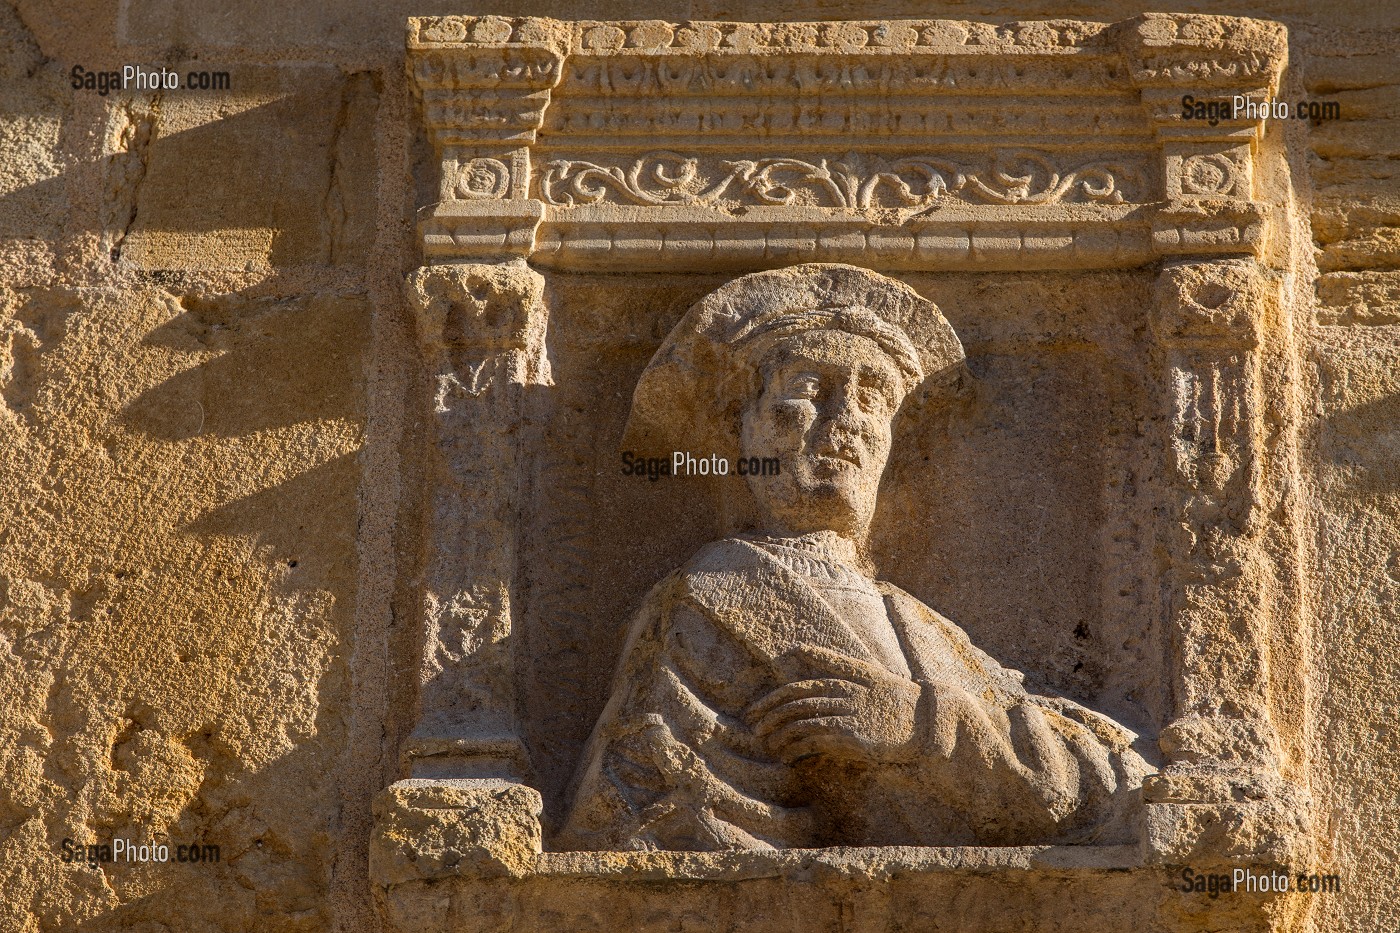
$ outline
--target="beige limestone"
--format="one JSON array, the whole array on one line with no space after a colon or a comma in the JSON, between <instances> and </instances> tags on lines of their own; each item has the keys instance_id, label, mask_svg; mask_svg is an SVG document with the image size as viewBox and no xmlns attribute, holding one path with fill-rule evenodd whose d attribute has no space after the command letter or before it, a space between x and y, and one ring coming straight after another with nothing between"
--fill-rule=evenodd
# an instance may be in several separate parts
<instances>
[{"instance_id":1,"label":"beige limestone","mask_svg":"<svg viewBox=\"0 0 1400 933\"><path fill-rule=\"evenodd\" d=\"M162 931L456 929L1231 929L1391 930L1400 924L1396 841L1398 515L1396 226L1397 17L1387 4L1190 0L1174 10L1269 20L1244 42L1271 37L1281 96L1341 101L1336 123L1267 122L1220 155L1253 173L1249 199L1195 214L1163 204L1173 176L1200 195L1229 173L1218 161L1186 166L1115 80L1102 82L1109 128L1138 140L1145 190L1115 183L1124 203L1094 203L1082 185L1026 228L958 228L999 205L972 201L992 167L958 151L942 200L901 202L890 182L859 198L874 163L845 164L849 143L725 159L788 158L833 175L837 194L819 203L812 182L793 206L719 202L634 232L628 185L691 162L637 162L651 151L580 143L536 162L556 193L597 165L604 203L525 205L478 231L531 230L539 255L478 256L425 275L416 224L443 198L444 175L403 44L408 17L468 14L628 23L617 59L646 56L625 38L648 21L870 23L958 19L990 61L1019 39L1067 33L1034 20L1119 24L1143 11L1097 0L941 4L696 0L643 3L335 4L20 1L0 8L0 766L0 929ZM967 371L939 402L915 400L901 413L869 540L878 573L950 618L1039 695L1058 691L1163 740L1171 766L1144 785L1156 856L1252 865L1284 851L1342 879L1341 893L1227 900L1183 895L1138 846L807 850L700 854L536 852L567 809L569 778L606 698L628 620L653 585L721 533L707 483L675 488L619 475L617 453L638 376L687 308L741 274L811 260L851 262L896 278L939 306L967 349ZM471 281L503 281L516 337L433 339L412 276L452 290ZM98 95L71 91L67 71L129 62L229 69L233 95ZM61 839L157 835L221 845L220 864L87 867L60 862ZM452 620L485 690L449 698L471 665L424 666L430 619ZM484 365L521 379L435 407L443 380ZM749 214L785 210L758 250L747 229L719 230L712 211ZM1180 417L1214 380L1236 388L1242 406ZM512 541L456 534L484 500ZM1124 31L1077 27L1092 55L1125 55ZM479 782L446 797L394 784L412 774L438 788L468 767ZM494 165L455 176L447 191L495 191ZM654 258L659 240L720 262ZM728 174L695 158L702 194ZM423 612L429 588L451 589L438 617ZM475 818L473 800L506 808L499 823ZM438 670L442 716L422 715ZM433 460L436 444L457 437L459 458ZM1216 412L1246 428L1211 437ZM947 145L898 152L929 164ZM1108 137L1066 122L1093 149ZM462 734L483 707L491 728Z\"/></svg>"}]
</instances>

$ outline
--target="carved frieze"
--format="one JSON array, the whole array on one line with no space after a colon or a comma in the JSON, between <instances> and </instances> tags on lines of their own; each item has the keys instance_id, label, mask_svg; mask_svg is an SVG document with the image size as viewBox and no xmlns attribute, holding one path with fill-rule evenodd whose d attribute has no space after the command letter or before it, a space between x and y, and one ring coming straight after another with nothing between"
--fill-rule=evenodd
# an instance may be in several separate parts
<instances>
[{"instance_id":1,"label":"carved frieze","mask_svg":"<svg viewBox=\"0 0 1400 933\"><path fill-rule=\"evenodd\" d=\"M496 260L521 256L543 266L615 268L621 249L631 267L704 270L728 267L725 244L734 243L748 265L788 261L787 242L812 244L798 259L855 259L850 250L890 242L900 268L1022 268L1060 265L1114 267L1179 253L1255 254L1263 247L1267 217L1252 201L1254 145L1263 128L1259 119L1183 120L1181 98L1269 94L1284 62L1283 30L1275 24L1232 18L1151 14L1114 25L1059 20L1002 25L940 21L777 23L566 22L528 17L428 17L409 21L409 66L442 167L440 200L423 222L424 249L430 259ZM926 237L964 241L967 250L925 247ZM1072 244L1045 257L1034 243L1045 240ZM1109 214L1077 208L1127 207Z\"/></svg>"},{"instance_id":2,"label":"carved frieze","mask_svg":"<svg viewBox=\"0 0 1400 933\"><path fill-rule=\"evenodd\" d=\"M652 206L674 204L721 207L730 211L744 205L832 207L855 211L889 208L914 215L941 201L1005 205L1073 203L1119 204L1140 197L1138 172L1123 165L1096 160L1067 166L1046 155L1023 151L1004 156L995 152L980 166L937 156L879 157L850 152L836 159L780 157L741 160L713 159L662 151L608 164L560 158L549 162L539 182L539 195L547 204L559 206L608 202Z\"/></svg>"}]
</instances>

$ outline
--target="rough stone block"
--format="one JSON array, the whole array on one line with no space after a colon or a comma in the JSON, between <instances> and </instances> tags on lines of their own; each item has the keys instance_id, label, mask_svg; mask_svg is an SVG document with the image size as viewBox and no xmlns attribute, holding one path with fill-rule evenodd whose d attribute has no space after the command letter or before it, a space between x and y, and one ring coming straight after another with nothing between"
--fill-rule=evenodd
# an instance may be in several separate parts
<instances>
[{"instance_id":1,"label":"rough stone block","mask_svg":"<svg viewBox=\"0 0 1400 933\"><path fill-rule=\"evenodd\" d=\"M375 833L371 849L371 874L376 884L386 888L408 881L464 874L483 878L520 877L534 870L542 845L540 823L542 801L537 790L502 780L435 780L407 779L389 786L375 802Z\"/></svg>"}]
</instances>

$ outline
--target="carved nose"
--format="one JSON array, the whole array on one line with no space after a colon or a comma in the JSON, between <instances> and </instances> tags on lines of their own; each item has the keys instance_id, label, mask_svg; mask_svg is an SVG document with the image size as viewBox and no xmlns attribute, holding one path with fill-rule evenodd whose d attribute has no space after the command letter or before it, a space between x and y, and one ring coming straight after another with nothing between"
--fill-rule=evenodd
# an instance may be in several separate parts
<instances>
[{"instance_id":1,"label":"carved nose","mask_svg":"<svg viewBox=\"0 0 1400 933\"><path fill-rule=\"evenodd\" d=\"M844 389L832 393L825 408L826 420L832 431L842 431L858 435L860 431L860 419L858 409L853 394L849 391Z\"/></svg>"},{"instance_id":2,"label":"carved nose","mask_svg":"<svg viewBox=\"0 0 1400 933\"><path fill-rule=\"evenodd\" d=\"M827 419L819 429L814 447L815 454L820 457L835 457L859 464L860 460L860 434L852 419L844 419L839 416Z\"/></svg>"}]
</instances>

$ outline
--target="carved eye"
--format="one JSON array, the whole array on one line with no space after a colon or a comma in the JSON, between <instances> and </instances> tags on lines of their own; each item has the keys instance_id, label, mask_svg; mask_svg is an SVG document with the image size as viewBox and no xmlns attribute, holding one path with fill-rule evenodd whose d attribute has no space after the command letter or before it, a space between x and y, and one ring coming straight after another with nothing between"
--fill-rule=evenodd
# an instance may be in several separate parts
<instances>
[{"instance_id":1,"label":"carved eye","mask_svg":"<svg viewBox=\"0 0 1400 933\"><path fill-rule=\"evenodd\" d=\"M894 404L895 390L887 378L877 373L869 372L861 374L858 397L861 405L865 410L873 410L891 408Z\"/></svg>"}]
</instances>

